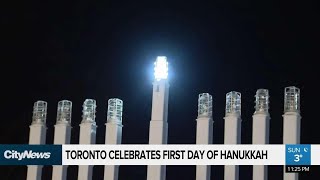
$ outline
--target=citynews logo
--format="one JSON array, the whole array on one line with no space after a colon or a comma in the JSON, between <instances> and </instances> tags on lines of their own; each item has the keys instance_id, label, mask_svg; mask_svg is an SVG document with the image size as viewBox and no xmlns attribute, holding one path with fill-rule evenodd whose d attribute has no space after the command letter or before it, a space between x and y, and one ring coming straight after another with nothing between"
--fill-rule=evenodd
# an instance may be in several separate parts
<instances>
[{"instance_id":1,"label":"citynews logo","mask_svg":"<svg viewBox=\"0 0 320 180\"><path fill-rule=\"evenodd\" d=\"M22 152L19 152L15 150L7 150L5 151L4 152L4 158L9 159L18 159L16 160L20 161L24 159L49 159L51 155L51 152L34 152L31 150L26 150Z\"/></svg>"}]
</instances>

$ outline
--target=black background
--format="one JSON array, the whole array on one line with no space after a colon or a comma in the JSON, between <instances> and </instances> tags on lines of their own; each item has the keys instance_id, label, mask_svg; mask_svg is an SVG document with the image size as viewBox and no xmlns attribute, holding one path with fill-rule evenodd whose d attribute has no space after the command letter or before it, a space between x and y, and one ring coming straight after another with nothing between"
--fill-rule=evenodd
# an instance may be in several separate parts
<instances>
[{"instance_id":1,"label":"black background","mask_svg":"<svg viewBox=\"0 0 320 180\"><path fill-rule=\"evenodd\" d=\"M242 93L242 144L251 144L252 115L254 111L254 95L257 88L267 88L270 92L270 105L271 123L270 144L282 144L283 91L286 86L298 86L301 90L301 112L302 116L301 143L316 144L320 142L318 110L320 98L318 94L319 72L318 60L319 36L317 13L315 3L307 1L242 1L220 0L209 3L173 2L156 1L150 4L133 2L129 3L120 2L116 3L78 0L60 2L56 1L46 2L27 1L5 5L1 18L1 57L1 87L3 99L0 132L0 144L17 144L28 143L29 127L31 122L33 102L40 99L48 102L47 135L47 143L52 145L57 101L64 99L73 101L72 136L71 143L78 143L79 126L83 101L87 98L97 99L97 144L103 144L105 128L107 102L109 98L118 97L124 101L123 130L123 144L147 144L151 107L153 72L153 63L157 55L167 55L170 65L169 133L169 144L194 144L196 137L197 98L199 93L208 92L213 95L214 143L223 144L225 93L234 90ZM167 166L167 180L195 179L195 166ZM137 180L146 178L146 166L121 166L119 180ZM27 167L1 166L1 180L25 179ZM270 166L269 171L269 179L281 179L283 170L281 166ZM250 179L252 172L252 166L240 166L240 179ZM319 168L313 168L312 172L300 175L302 180L320 178ZM212 170L212 179L223 179L223 166L214 166ZM94 171L94 179L103 179L103 166L95 166ZM68 179L77 179L77 166L69 166ZM45 166L43 173L44 179L51 179L51 167Z\"/></svg>"}]
</instances>

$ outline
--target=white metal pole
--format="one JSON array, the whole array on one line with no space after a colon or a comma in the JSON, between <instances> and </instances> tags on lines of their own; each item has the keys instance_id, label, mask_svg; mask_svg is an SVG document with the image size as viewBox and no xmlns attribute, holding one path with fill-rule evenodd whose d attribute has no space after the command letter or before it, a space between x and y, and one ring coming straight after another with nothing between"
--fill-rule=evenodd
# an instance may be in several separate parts
<instances>
[{"instance_id":1,"label":"white metal pole","mask_svg":"<svg viewBox=\"0 0 320 180\"><path fill-rule=\"evenodd\" d=\"M203 93L199 95L198 104L198 117L196 121L197 121L197 130L196 143L199 144L212 144L213 123L212 116L212 96L207 93ZM211 178L211 166L205 166L199 165L197 166L196 167L196 180L210 180Z\"/></svg>"},{"instance_id":2,"label":"white metal pole","mask_svg":"<svg viewBox=\"0 0 320 180\"><path fill-rule=\"evenodd\" d=\"M71 120L72 106L72 102L67 100L61 100L63 101L59 101L58 105L57 116L57 121L55 126L54 139L54 144L70 144L71 132ZM54 165L53 167L52 176L52 180L66 180L67 178L67 167L69 166L63 165Z\"/></svg>"},{"instance_id":3,"label":"white metal pole","mask_svg":"<svg viewBox=\"0 0 320 180\"><path fill-rule=\"evenodd\" d=\"M47 106L47 102L43 101L38 101L34 103L33 113L32 124L30 125L29 144L45 144L46 142L46 132L47 128L46 126ZM43 166L39 165L28 165L27 176L27 180L41 180Z\"/></svg>"},{"instance_id":4,"label":"white metal pole","mask_svg":"<svg viewBox=\"0 0 320 180\"><path fill-rule=\"evenodd\" d=\"M105 143L108 144L121 144L122 136L122 126L123 128L122 121L123 101L119 99L115 98L111 99L109 99L108 104L108 112L107 117L106 130ZM104 180L118 180L119 169L119 165L107 165L109 166L105 166L104 175Z\"/></svg>"},{"instance_id":5,"label":"white metal pole","mask_svg":"<svg viewBox=\"0 0 320 180\"><path fill-rule=\"evenodd\" d=\"M226 94L226 107L225 124L224 143L227 144L240 144L241 142L241 94L238 92L232 91ZM227 165L225 166L224 175L224 179L227 180L238 180L239 178L239 166L231 165Z\"/></svg>"},{"instance_id":6,"label":"white metal pole","mask_svg":"<svg viewBox=\"0 0 320 180\"><path fill-rule=\"evenodd\" d=\"M96 105L96 101L92 99L86 99L83 104L83 110L82 121L80 125L80 131L79 144L95 144L96 138L96 130L97 126L95 120ZM93 165L80 165L78 171L78 180L92 180L93 172Z\"/></svg>"},{"instance_id":7,"label":"white metal pole","mask_svg":"<svg viewBox=\"0 0 320 180\"><path fill-rule=\"evenodd\" d=\"M157 58L155 65L155 80L153 84L152 112L151 117L149 133L149 144L167 144L168 124L167 125L168 108L169 84L167 79L168 71L168 65L167 58L163 56ZM149 165L147 169L147 180L166 180L166 166L162 165L163 166L155 165Z\"/></svg>"},{"instance_id":8,"label":"white metal pole","mask_svg":"<svg viewBox=\"0 0 320 180\"><path fill-rule=\"evenodd\" d=\"M267 89L258 89L256 93L256 99L255 112L253 116L252 135L252 144L269 144L269 137L270 121L270 117L268 109L269 109L269 93ZM254 166L253 167L253 180L267 180L268 178L268 166L258 165Z\"/></svg>"},{"instance_id":9,"label":"white metal pole","mask_svg":"<svg viewBox=\"0 0 320 180\"><path fill-rule=\"evenodd\" d=\"M300 144L300 126L301 122L300 109L300 91L301 90L296 87L292 86L290 87L286 87L285 89L285 93L283 123L283 144ZM296 173L286 173L284 168L284 180L298 180L300 174Z\"/></svg>"}]
</instances>

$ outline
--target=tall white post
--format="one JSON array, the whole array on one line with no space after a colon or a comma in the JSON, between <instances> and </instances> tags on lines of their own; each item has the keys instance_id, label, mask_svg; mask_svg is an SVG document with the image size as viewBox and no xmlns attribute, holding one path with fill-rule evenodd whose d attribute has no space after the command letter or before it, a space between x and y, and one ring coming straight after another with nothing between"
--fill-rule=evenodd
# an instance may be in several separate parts
<instances>
[{"instance_id":1,"label":"tall white post","mask_svg":"<svg viewBox=\"0 0 320 180\"><path fill-rule=\"evenodd\" d=\"M198 104L198 117L196 121L197 121L197 130L196 143L199 144L212 144L213 123L212 116L212 96L207 93L203 93L199 95ZM197 166L196 167L196 180L210 180L211 172L211 166L205 166L199 165Z\"/></svg>"},{"instance_id":2,"label":"tall white post","mask_svg":"<svg viewBox=\"0 0 320 180\"><path fill-rule=\"evenodd\" d=\"M95 120L96 106L96 101L92 99L86 99L83 104L83 110L82 121L80 125L80 131L79 144L95 144L96 138L96 128L97 128ZM92 180L93 170L93 166L91 165L80 165L78 171L78 180Z\"/></svg>"},{"instance_id":3,"label":"tall white post","mask_svg":"<svg viewBox=\"0 0 320 180\"><path fill-rule=\"evenodd\" d=\"M284 104L283 127L283 144L300 144L300 126L301 122L300 109L300 91L301 90L296 87L292 86L290 87L286 87L285 89ZM300 174L296 173L286 173L284 169L284 180L298 180Z\"/></svg>"},{"instance_id":4,"label":"tall white post","mask_svg":"<svg viewBox=\"0 0 320 180\"><path fill-rule=\"evenodd\" d=\"M122 124L122 120L123 104L122 100L115 98L108 100L108 107L107 118L106 129L105 144L121 144L122 136L122 129L123 125ZM104 175L104 180L118 180L119 166L120 165L107 165L109 166L105 166Z\"/></svg>"},{"instance_id":5,"label":"tall white post","mask_svg":"<svg viewBox=\"0 0 320 180\"><path fill-rule=\"evenodd\" d=\"M255 112L253 116L252 135L252 144L269 144L269 130L270 124L269 105L269 93L267 89L258 89L256 93L255 108ZM254 166L253 167L253 180L267 180L268 178L268 166L258 165Z\"/></svg>"},{"instance_id":6,"label":"tall white post","mask_svg":"<svg viewBox=\"0 0 320 180\"><path fill-rule=\"evenodd\" d=\"M46 126L47 106L47 102L43 101L38 101L34 103L33 112L32 124L30 125L29 144L45 144L46 142L46 132L47 128ZM27 176L27 180L41 180L43 166L39 165L28 165Z\"/></svg>"},{"instance_id":7,"label":"tall white post","mask_svg":"<svg viewBox=\"0 0 320 180\"><path fill-rule=\"evenodd\" d=\"M58 102L57 116L57 120L55 125L54 140L54 144L70 144L71 132L71 120L72 106L72 102L67 100L63 100ZM69 166L63 165L54 165L53 167L52 176L52 180L66 180L67 178L67 167Z\"/></svg>"},{"instance_id":8,"label":"tall white post","mask_svg":"<svg viewBox=\"0 0 320 180\"><path fill-rule=\"evenodd\" d=\"M224 143L227 144L240 144L241 142L241 94L238 92L232 91L226 94L226 107L225 122ZM224 175L224 179L227 180L238 180L239 178L239 166L231 165L227 165L225 166Z\"/></svg>"},{"instance_id":9,"label":"tall white post","mask_svg":"<svg viewBox=\"0 0 320 180\"><path fill-rule=\"evenodd\" d=\"M167 125L168 108L169 86L167 78L168 74L168 65L167 58L163 56L158 56L155 65L155 80L153 84L152 112L150 124L149 135L149 144L167 144L168 124ZM147 180L166 180L166 166L154 165L149 165L147 169Z\"/></svg>"}]
</instances>

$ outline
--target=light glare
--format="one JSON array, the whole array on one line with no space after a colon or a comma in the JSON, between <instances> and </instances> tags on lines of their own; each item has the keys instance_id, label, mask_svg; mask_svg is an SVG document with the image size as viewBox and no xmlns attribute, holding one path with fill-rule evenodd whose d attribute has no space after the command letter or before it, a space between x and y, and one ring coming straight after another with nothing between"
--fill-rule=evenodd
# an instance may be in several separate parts
<instances>
[{"instance_id":1,"label":"light glare","mask_svg":"<svg viewBox=\"0 0 320 180\"><path fill-rule=\"evenodd\" d=\"M155 63L154 71L154 75L156 80L159 81L162 79L167 79L168 75L168 64L166 56L158 56Z\"/></svg>"}]
</instances>

